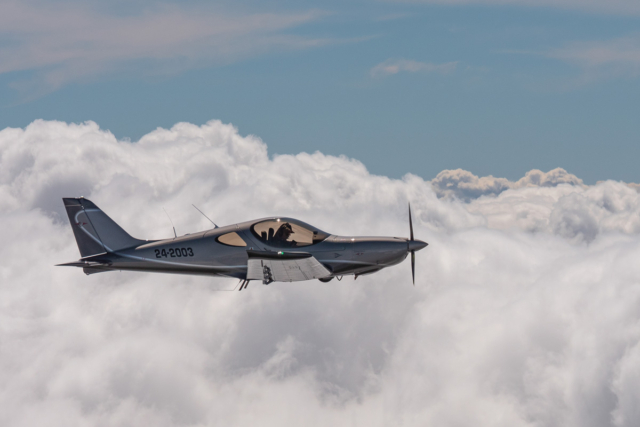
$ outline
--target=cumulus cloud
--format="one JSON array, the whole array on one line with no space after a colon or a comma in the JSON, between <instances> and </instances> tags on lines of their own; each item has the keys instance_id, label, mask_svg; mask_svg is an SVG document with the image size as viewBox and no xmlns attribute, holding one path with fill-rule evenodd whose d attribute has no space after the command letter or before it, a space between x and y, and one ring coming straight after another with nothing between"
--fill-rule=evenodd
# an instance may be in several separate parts
<instances>
[{"instance_id":1,"label":"cumulus cloud","mask_svg":"<svg viewBox=\"0 0 640 427\"><path fill-rule=\"evenodd\" d=\"M296 13L237 13L206 6L180 6L167 4L127 14L108 12L86 3L70 1L44 3L36 1L3 1L0 5L0 34L7 42L0 45L0 74L26 70L35 73L35 79L13 82L14 87L25 90L55 89L69 82L104 74L125 71L141 74L169 74L196 67L225 64L250 56L274 50L298 49L325 44L328 40L297 36L287 31L317 19L322 13L315 11Z\"/></svg>"},{"instance_id":2,"label":"cumulus cloud","mask_svg":"<svg viewBox=\"0 0 640 427\"><path fill-rule=\"evenodd\" d=\"M467 201L485 195L496 195L508 189L527 187L553 187L564 184L583 186L583 181L560 167L546 173L539 170L531 170L520 180L513 182L505 178L496 178L492 176L480 177L462 169L441 171L431 182L434 190L439 197L452 198L458 198Z\"/></svg>"},{"instance_id":3,"label":"cumulus cloud","mask_svg":"<svg viewBox=\"0 0 640 427\"><path fill-rule=\"evenodd\" d=\"M409 72L413 73L420 72L436 72L442 74L448 74L456 70L457 62L451 62L439 64L421 62L413 60L401 59L389 59L374 66L370 71L371 77L382 77L399 73L400 72Z\"/></svg>"},{"instance_id":4,"label":"cumulus cloud","mask_svg":"<svg viewBox=\"0 0 640 427\"><path fill-rule=\"evenodd\" d=\"M75 124L37 121L25 128L0 131L0 338L0 424L12 426L54 425L327 425L634 426L639 424L637 379L640 368L640 263L640 194L622 182L606 181L591 187L564 171L533 171L516 183L449 170L438 178L446 190L411 174L400 180L370 174L358 160L315 153L269 157L266 145L256 136L241 136L234 127L214 120L202 126L185 123L153 131L136 142L120 141L94 123ZM80 195L88 196L137 238L160 238L173 234L162 207L170 213L180 234L211 226L190 204L194 203L221 225L272 214L292 215L335 234L408 235L407 201L411 201L416 235L431 244L418 254L416 287L411 286L408 263L354 280L263 285L252 283L246 292L216 292L236 284L225 279L115 272L84 276L80 270L52 266L79 256L59 198ZM460 189L466 181L481 190Z\"/></svg>"},{"instance_id":5,"label":"cumulus cloud","mask_svg":"<svg viewBox=\"0 0 640 427\"><path fill-rule=\"evenodd\" d=\"M627 185L631 188L635 189L636 191L640 192L640 184L636 183L627 183Z\"/></svg>"}]
</instances>

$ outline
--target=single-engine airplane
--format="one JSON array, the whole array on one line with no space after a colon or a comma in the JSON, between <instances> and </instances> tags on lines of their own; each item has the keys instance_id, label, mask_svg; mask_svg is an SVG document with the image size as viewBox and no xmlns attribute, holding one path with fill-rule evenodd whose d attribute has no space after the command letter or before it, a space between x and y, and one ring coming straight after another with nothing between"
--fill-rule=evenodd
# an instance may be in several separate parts
<instances>
[{"instance_id":1,"label":"single-engine airplane","mask_svg":"<svg viewBox=\"0 0 640 427\"><path fill-rule=\"evenodd\" d=\"M289 282L316 279L325 282L347 275L359 276L373 273L401 262L411 253L412 278L415 286L415 252L427 246L426 242L414 239L410 205L409 212L410 238L388 237L354 237L333 235L293 218L273 217L254 220L161 240L139 240L128 234L90 200L81 197L63 199L81 256L78 261L58 265L81 267L86 275L110 271L136 271L233 277L241 280L240 290L247 287L250 280L259 280L266 285L273 282Z\"/></svg>"}]
</instances>

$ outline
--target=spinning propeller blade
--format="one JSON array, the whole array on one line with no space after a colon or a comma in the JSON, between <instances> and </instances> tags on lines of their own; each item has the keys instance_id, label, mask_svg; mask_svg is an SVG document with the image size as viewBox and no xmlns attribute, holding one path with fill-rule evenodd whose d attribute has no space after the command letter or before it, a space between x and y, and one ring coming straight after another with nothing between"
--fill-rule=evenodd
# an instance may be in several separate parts
<instances>
[{"instance_id":1,"label":"spinning propeller blade","mask_svg":"<svg viewBox=\"0 0 640 427\"><path fill-rule=\"evenodd\" d=\"M415 286L415 251L411 251L411 264L412 274L413 286Z\"/></svg>"},{"instance_id":2,"label":"spinning propeller blade","mask_svg":"<svg viewBox=\"0 0 640 427\"><path fill-rule=\"evenodd\" d=\"M412 281L414 287L415 285L415 251L411 249L411 259ZM410 240L413 241L414 239L414 235L412 223L412 219L410 203L408 205L409 214L410 236Z\"/></svg>"},{"instance_id":3,"label":"spinning propeller blade","mask_svg":"<svg viewBox=\"0 0 640 427\"><path fill-rule=\"evenodd\" d=\"M414 240L414 235L412 221L411 208L409 202L409 216L410 234L410 238L407 242L407 249L411 254L411 262L412 278L413 284L415 287L415 251L420 250L428 245L427 243L420 240Z\"/></svg>"}]
</instances>

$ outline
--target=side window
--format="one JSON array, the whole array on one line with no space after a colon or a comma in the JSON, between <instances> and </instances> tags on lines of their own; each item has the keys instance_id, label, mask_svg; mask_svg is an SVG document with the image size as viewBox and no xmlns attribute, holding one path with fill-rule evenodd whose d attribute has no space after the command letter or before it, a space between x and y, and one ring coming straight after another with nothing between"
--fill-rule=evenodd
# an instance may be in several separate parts
<instances>
[{"instance_id":1,"label":"side window","mask_svg":"<svg viewBox=\"0 0 640 427\"><path fill-rule=\"evenodd\" d=\"M264 221L253 225L252 230L253 234L261 241L272 246L285 248L290 246L291 248L308 246L321 241L328 237L328 234L312 228L308 225L303 225L297 221L284 219L278 219Z\"/></svg>"},{"instance_id":2,"label":"side window","mask_svg":"<svg viewBox=\"0 0 640 427\"><path fill-rule=\"evenodd\" d=\"M231 232L220 236L216 239L219 243L230 246L243 247L247 246L246 242L235 232Z\"/></svg>"}]
</instances>

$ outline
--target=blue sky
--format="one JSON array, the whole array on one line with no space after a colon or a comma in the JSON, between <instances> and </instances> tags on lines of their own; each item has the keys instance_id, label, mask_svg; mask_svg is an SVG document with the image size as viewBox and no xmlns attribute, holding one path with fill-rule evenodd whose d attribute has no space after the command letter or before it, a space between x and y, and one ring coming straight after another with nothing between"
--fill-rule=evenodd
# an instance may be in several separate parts
<instances>
[{"instance_id":1,"label":"blue sky","mask_svg":"<svg viewBox=\"0 0 640 427\"><path fill-rule=\"evenodd\" d=\"M529 170L562 167L591 183L606 179L640 182L637 161L640 156L640 87L640 4L636 1L594 1L464 0L452 2L442 0L419 2L284 2L185 2L175 3L131 2L3 2L0 6L0 127L22 127L39 118L76 122L93 120L119 137L135 140L157 127L169 127L180 120L200 124L214 118L237 125L241 134L255 134L267 142L271 154L319 150L327 154L343 154L361 160L373 173L399 177L408 172L430 179L443 169L463 168L479 175L491 175L517 179Z\"/></svg>"}]
</instances>

